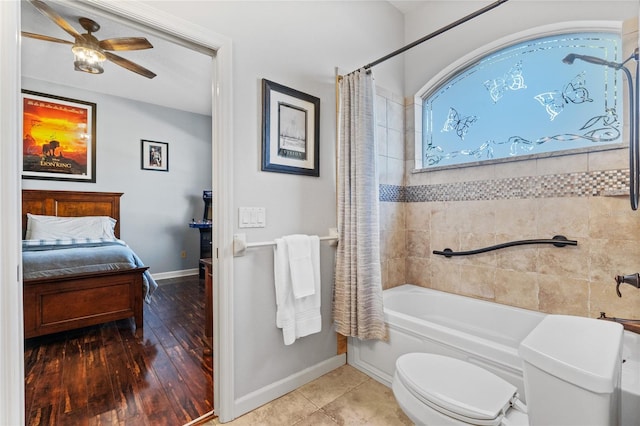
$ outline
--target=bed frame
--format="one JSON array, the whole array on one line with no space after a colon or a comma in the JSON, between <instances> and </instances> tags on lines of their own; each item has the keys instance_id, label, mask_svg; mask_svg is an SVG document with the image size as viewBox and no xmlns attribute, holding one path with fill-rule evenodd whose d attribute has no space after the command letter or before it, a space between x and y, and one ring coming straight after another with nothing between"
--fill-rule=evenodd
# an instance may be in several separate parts
<instances>
[{"instance_id":1,"label":"bed frame","mask_svg":"<svg viewBox=\"0 0 640 426\"><path fill-rule=\"evenodd\" d=\"M144 267L135 269L77 274L64 277L30 279L23 282L24 320L24 337L28 338L134 317L137 335L141 335L143 328L143 273L149 268ZM22 234L24 239L28 213L55 216L109 216L117 220L114 234L120 239L120 198L123 193L31 190L22 190Z\"/></svg>"}]
</instances>

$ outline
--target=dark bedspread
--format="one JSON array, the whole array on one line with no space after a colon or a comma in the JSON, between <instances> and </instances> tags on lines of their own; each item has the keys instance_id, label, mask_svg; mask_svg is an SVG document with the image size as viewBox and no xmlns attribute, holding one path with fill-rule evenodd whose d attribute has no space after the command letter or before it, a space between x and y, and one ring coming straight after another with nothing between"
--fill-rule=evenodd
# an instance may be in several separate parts
<instances>
[{"instance_id":1,"label":"dark bedspread","mask_svg":"<svg viewBox=\"0 0 640 426\"><path fill-rule=\"evenodd\" d=\"M141 260L131 248L123 240L114 240L67 239L63 240L23 240L23 274L24 280L61 276L83 273L131 269L145 266ZM157 288L157 284L147 269L143 276L145 301L149 302L149 296Z\"/></svg>"}]
</instances>

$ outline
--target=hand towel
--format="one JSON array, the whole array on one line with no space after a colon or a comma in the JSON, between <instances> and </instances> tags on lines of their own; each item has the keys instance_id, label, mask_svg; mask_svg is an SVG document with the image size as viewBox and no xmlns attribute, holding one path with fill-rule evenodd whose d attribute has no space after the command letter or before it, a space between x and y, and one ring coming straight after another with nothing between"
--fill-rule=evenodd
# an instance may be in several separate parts
<instances>
[{"instance_id":1,"label":"hand towel","mask_svg":"<svg viewBox=\"0 0 640 426\"><path fill-rule=\"evenodd\" d=\"M295 340L295 321L294 300L291 285L287 246L284 239L275 239L274 256L274 273L276 300L276 326L282 329L284 342L285 345L291 345Z\"/></svg>"},{"instance_id":2,"label":"hand towel","mask_svg":"<svg viewBox=\"0 0 640 426\"><path fill-rule=\"evenodd\" d=\"M307 235L301 235L297 234L283 237L287 245L289 264L291 272L292 288L295 300L296 299L313 295L315 291L314 280L314 270L311 257L311 248L310 237Z\"/></svg>"},{"instance_id":3,"label":"hand towel","mask_svg":"<svg viewBox=\"0 0 640 426\"><path fill-rule=\"evenodd\" d=\"M276 296L276 326L282 329L284 344L289 345L299 338L321 331L321 294L320 287L321 279L320 275L319 240L318 236L309 236L312 271L313 293L314 294L296 299L294 296L291 276L292 272L289 260L289 248L284 238L275 240L274 255L274 272Z\"/></svg>"},{"instance_id":4,"label":"hand towel","mask_svg":"<svg viewBox=\"0 0 640 426\"><path fill-rule=\"evenodd\" d=\"M311 249L310 257L313 268L313 281L314 291L312 295L294 300L295 324L295 333L297 338L320 332L322 327L321 308L321 285L320 262L320 245L318 236L309 236Z\"/></svg>"}]
</instances>

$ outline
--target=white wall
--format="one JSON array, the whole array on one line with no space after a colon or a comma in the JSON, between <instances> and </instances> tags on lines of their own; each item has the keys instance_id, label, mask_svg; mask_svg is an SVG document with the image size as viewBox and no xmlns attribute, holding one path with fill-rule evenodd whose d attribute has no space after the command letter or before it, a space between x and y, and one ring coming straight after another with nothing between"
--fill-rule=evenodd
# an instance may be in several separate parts
<instances>
[{"instance_id":1,"label":"white wall","mask_svg":"<svg viewBox=\"0 0 640 426\"><path fill-rule=\"evenodd\" d=\"M457 59L484 45L506 36L539 26L570 21L621 20L637 17L639 4L637 0L617 1L610 0L590 1L567 0L563 1L539 0L512 0L472 20L436 37L405 53L405 96L414 96L428 80ZM480 1L433 1L407 15L405 21L405 36L407 41L412 41L420 38L483 7Z\"/></svg>"},{"instance_id":2,"label":"white wall","mask_svg":"<svg viewBox=\"0 0 640 426\"><path fill-rule=\"evenodd\" d=\"M22 311L22 285L19 269L21 265L20 240L20 216L18 206L20 202L18 179L19 165L17 160L19 152L16 142L21 139L17 126L19 115L18 108L19 100L20 56L18 46L20 13L18 2L0 2L0 81L0 345L3 349L0 353L0 375L2 379L0 386L0 424L24 424L24 367Z\"/></svg>"},{"instance_id":3,"label":"white wall","mask_svg":"<svg viewBox=\"0 0 640 426\"><path fill-rule=\"evenodd\" d=\"M261 229L234 229L246 233L248 241L263 241L294 233L326 235L329 227L336 227L335 157L336 111L334 67L350 72L402 46L402 15L387 2L210 2L166 1L147 4L230 37L233 43L234 145L234 209L243 206L266 207L267 226ZM259 402L275 386L282 392L281 383L336 355L335 333L330 328L330 300L334 269L334 249L322 243L323 333L300 339L292 346L284 347L281 333L275 326L275 296L273 288L273 257L271 249L256 249L234 261L234 347L236 416ZM261 81L262 77L320 98L320 178L261 172ZM402 59L398 58L374 69L377 84L402 94Z\"/></svg>"},{"instance_id":4,"label":"white wall","mask_svg":"<svg viewBox=\"0 0 640 426\"><path fill-rule=\"evenodd\" d=\"M121 199L121 238L127 242L154 274L198 269L199 253L199 230L187 227L192 218L202 219L204 208L201 191L211 188L211 117L69 87L23 77L21 88L49 94L96 103L97 122L96 127L96 183L53 181L22 179L23 189L39 189L120 192L124 193ZM169 143L169 172L141 170L141 139ZM186 250L187 258L181 258L181 250Z\"/></svg>"}]
</instances>

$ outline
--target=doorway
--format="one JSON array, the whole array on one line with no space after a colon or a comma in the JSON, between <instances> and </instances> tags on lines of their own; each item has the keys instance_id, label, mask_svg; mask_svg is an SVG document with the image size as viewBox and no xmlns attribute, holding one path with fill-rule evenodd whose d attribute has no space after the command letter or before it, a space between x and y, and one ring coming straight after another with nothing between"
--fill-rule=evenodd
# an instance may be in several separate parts
<instances>
[{"instance_id":1,"label":"doorway","mask_svg":"<svg viewBox=\"0 0 640 426\"><path fill-rule=\"evenodd\" d=\"M17 285L21 284L20 269L16 277L16 266L20 266L19 239L14 229L20 221L19 202L20 175L17 165L20 154L16 148L5 145L2 149L2 178L3 190L0 196L4 220L13 223L12 227L2 225L2 250L9 254L2 258L1 272L3 282L2 303L12 309L2 309L3 326L0 336L5 348L19 348L5 354L0 361L0 368L5 372L7 392L1 392L0 411L7 423L15 423L24 416L23 371L23 362L18 354L23 347L21 333L16 333L17 324L22 324L21 299L21 290L11 284L17 277ZM214 215L214 222L229 215L225 210L225 190L230 184L217 185L216 181L222 176L230 176L230 161L218 161L222 158L229 159L231 155L218 140L230 140L231 97L229 91L225 89L231 82L230 41L203 28L191 25L186 30L174 19L170 20L153 9L143 5L126 4L114 5L101 1L91 1L92 9L118 16L127 16L129 21L142 22L147 26L203 46L216 52L214 60L213 97L212 102L215 106L212 120L214 124L213 141L213 157L214 173L212 187L220 188L214 196L215 211L223 214ZM20 88L19 62L6 61L0 64L3 76L2 93L0 108L3 112L15 111L4 115L0 128L3 138L19 140L18 118L15 112ZM3 35L10 35L2 38L3 51L9 56L19 57L19 41L11 34L18 34L20 27L20 17L19 6L13 2L4 2L0 14L3 24ZM230 261L221 255L215 270L216 284L220 274L229 277L233 273L228 271ZM220 397L219 382L232 382L223 368L215 368L218 372L215 383L216 401ZM230 233L216 232L213 238L216 243L215 252L220 245L228 245L231 240ZM221 403L216 402L218 414L225 409L224 394ZM220 348L220 339L214 339L214 349ZM224 362L222 352L220 357L216 357L216 365ZM218 330L225 319L216 320ZM225 226L215 224L218 230ZM217 304L226 302L218 299ZM223 299L230 296L223 294Z\"/></svg>"},{"instance_id":2,"label":"doorway","mask_svg":"<svg viewBox=\"0 0 640 426\"><path fill-rule=\"evenodd\" d=\"M204 305L196 296L205 293L197 281L183 280L177 284L160 276L188 274L198 262L198 242L187 225L202 208L201 192L212 187L212 151L211 89L213 53L196 51L188 43L105 14L52 2L37 3L21 2L22 42L22 88L42 93L42 105L50 105L48 95L94 102L97 113L93 120L92 152L97 159L91 170L96 182L85 188L95 192L114 191L123 193L117 225L122 231L121 237L135 252L160 284L144 306L144 329L137 339L127 321L117 321L50 336L25 340L25 416L28 425L46 422L61 423L99 418L106 423L135 421L154 423L158 415L173 424L187 423L213 410L212 359L203 360ZM114 44L115 48L105 51L107 60L100 66L104 73L92 75L74 70L71 65L70 42L89 30L100 43ZM48 162L62 163L72 154L73 139L67 139L53 114L24 120L24 134L37 137L26 138L36 148L53 138L60 141L61 158L55 154ZM63 181L65 174L57 174L57 181L23 180L23 188L78 191L76 184ZM162 166L154 170L146 158L145 144L152 147L160 147ZM40 150L28 150L25 143L22 162L32 158L40 165ZM173 256L180 250L185 256Z\"/></svg>"}]
</instances>

